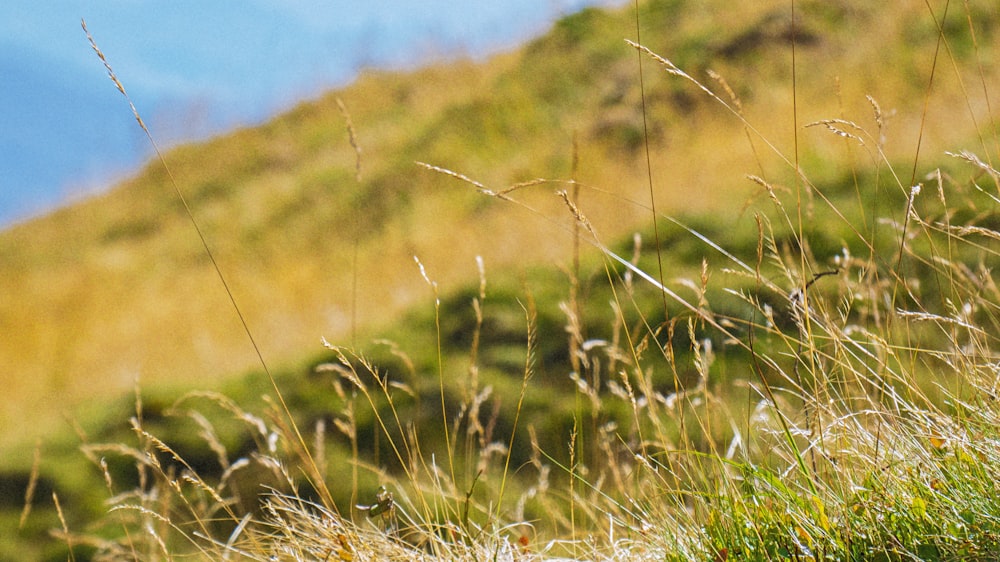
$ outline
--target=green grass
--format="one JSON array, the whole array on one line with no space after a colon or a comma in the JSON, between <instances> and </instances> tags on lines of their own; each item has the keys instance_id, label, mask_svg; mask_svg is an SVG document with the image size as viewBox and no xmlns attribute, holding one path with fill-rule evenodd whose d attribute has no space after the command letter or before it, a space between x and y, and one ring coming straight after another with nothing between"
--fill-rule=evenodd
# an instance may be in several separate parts
<instances>
[{"instance_id":1,"label":"green grass","mask_svg":"<svg viewBox=\"0 0 1000 562\"><path fill-rule=\"evenodd\" d=\"M302 106L264 127L166 154L164 163L179 180L267 360L300 348L288 326L321 322L300 309L327 302L297 295L333 292L341 306L361 296L360 314L396 319L333 331L328 348L280 362L280 368L206 385L186 394L143 381L137 394L87 417L78 437L46 441L39 470L19 463L15 489L40 479L22 538L59 528L54 540L10 543L0 555L30 552L37 558L209 559L546 558L709 560L842 559L891 560L997 557L995 339L999 294L988 269L996 260L995 208L1000 180L990 161L997 143L987 98L996 77L981 65L993 52L988 4L951 9L926 116L922 111L937 28L922 5L877 9L865 3L801 3L797 64L798 131L792 136L787 4L733 8L738 24L724 26L682 1L642 4L646 111L640 105L636 52L620 40L634 35L634 13L589 10L561 21L551 33L488 67L426 70L418 78L371 76L343 93L364 151L357 183L353 148L329 126L334 98ZM254 359L233 315L201 295L216 283L203 252L180 241L190 230L160 164L125 189L6 235L5 245L31 235L58 241L54 222L89 224L98 249L79 239L67 249L12 254L25 263L59 264L59 251L83 253L101 267L145 268L138 302L158 307L158 290L180 291L197 319L187 326L170 307L150 311L159 328L216 341L209 364L217 372L246 368ZM145 333L136 325L130 339L91 345L93 355L140 357L128 348ZM658 214L652 221L642 146L649 139ZM185 370L175 343L142 360ZM347 284L354 269L384 288L354 295ZM400 103L387 110L372 103L372 91L389 92ZM69 285L101 310L105 292ZM718 69L739 95L739 104L705 70ZM890 42L896 22L906 22L907 46ZM477 77L461 88L443 88L455 74ZM969 146L986 162L949 157ZM406 294L385 306L387 287ZM537 176L578 180L545 180L505 189ZM256 263L269 264L262 281L255 278ZM856 92L876 87L873 104ZM978 34L976 44L968 36L967 14ZM475 253L485 257L477 281Z\"/></svg>"}]
</instances>

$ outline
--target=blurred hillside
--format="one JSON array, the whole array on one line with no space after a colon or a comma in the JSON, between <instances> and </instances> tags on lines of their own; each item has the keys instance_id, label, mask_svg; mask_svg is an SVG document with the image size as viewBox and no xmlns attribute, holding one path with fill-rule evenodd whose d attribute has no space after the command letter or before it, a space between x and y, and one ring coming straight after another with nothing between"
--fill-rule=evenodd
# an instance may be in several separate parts
<instances>
[{"instance_id":1,"label":"blurred hillside","mask_svg":"<svg viewBox=\"0 0 1000 562\"><path fill-rule=\"evenodd\" d=\"M483 256L487 271L520 271L534 264L568 265L572 258L571 217L554 191L564 186L548 182L517 192L530 209L487 198L468 185L417 166L416 160L455 170L496 189L538 177L577 181L586 186L579 204L606 243L647 227L649 201L638 55L623 39L635 39L635 12L590 9L564 19L542 38L483 64L459 63L407 73L370 73L347 88L303 104L263 125L167 152L165 160L212 247L266 359L273 364L294 364L318 349L320 338L349 343L353 326L368 334L392 323L402 310L433 299L412 258L417 255L445 293L477 275L475 256ZM10 395L0 408L4 444L42 434L61 423L59 413L96 398L117 395L134 384L215 387L227 376L256 367L256 358L160 162L151 162L131 179L98 196L0 234L0 366L0 382ZM796 26L791 26L786 3L659 0L640 3L641 42L722 93L707 71L719 73L742 101L746 119L786 157L794 153L791 39L795 34L799 156L818 185L841 178L855 161L870 163L871 155L843 150L843 140L819 128L801 128L815 120L845 117L875 130L869 95L882 106L889 161L917 153L937 160L944 150L959 151L990 118L987 98L975 91L982 71L989 86L998 85L997 69L979 63L997 57L998 6L991 0L969 0L968 9L935 14L946 39L932 86L928 86L939 32L924 2L873 3L857 0L799 2ZM711 212L719 220L738 220L742 202L761 196L755 184L731 180L752 172L778 184L792 181L781 159L712 99L643 58L642 66L656 208L669 215ZM359 174L338 98L350 114L361 151ZM975 25L977 43L968 38L969 21ZM996 147L967 146L994 155Z\"/></svg>"}]
</instances>

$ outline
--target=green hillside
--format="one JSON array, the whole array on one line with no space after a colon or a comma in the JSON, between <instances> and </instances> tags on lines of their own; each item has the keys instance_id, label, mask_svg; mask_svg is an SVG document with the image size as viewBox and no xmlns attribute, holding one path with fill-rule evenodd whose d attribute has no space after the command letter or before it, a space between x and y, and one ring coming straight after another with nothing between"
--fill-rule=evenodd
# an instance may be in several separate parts
<instances>
[{"instance_id":1,"label":"green hillside","mask_svg":"<svg viewBox=\"0 0 1000 562\"><path fill-rule=\"evenodd\" d=\"M418 160L465 173L488 185L501 187L536 177L570 179L574 137L578 147L577 181L602 190L585 192L581 205L601 235L610 241L646 224L649 214L625 200L647 201L636 52L622 41L635 35L633 13L587 10L561 21L547 35L484 64L459 63L408 73L369 73L348 88L300 105L264 125L167 152L166 161L202 224L267 359L281 365L314 350L321 335L338 340L349 334L352 315L363 325L381 326L427 294L411 258L417 254L444 289L475 275L474 255L482 255L490 271L541 263L568 263L570 241L559 227L572 220L547 185L524 191L538 214L499 204L450 179L414 166ZM12 327L0 343L1 383L18 397L0 406L0 422L29 437L52 428L67 407L98 396L112 396L131 387L136 376L146 384L215 385L220 378L253 367L256 360L158 161L106 193L6 231L0 237L0 291L14 297L0 300L0 324ZM920 1L877 7L867 2L805 2L800 6L798 98L801 124L822 118L871 115L864 93L878 100L888 116L889 156L913 154L935 34ZM791 95L787 16L781 2L758 2L744 6L674 1L644 3L640 15L643 43L701 79L708 68L719 72L741 97L749 120L786 155L792 151ZM751 146L738 120L717 110L708 98L645 61L653 178L660 210L673 214L707 210L734 215L754 188L739 177L775 160L759 142ZM922 154L937 155L970 139L987 108L966 105L957 77L969 80L976 65L957 9L948 21L954 67L938 73L924 125ZM837 140L814 129L800 133L802 162L824 161L823 173L838 176ZM351 113L361 150L360 184L337 97ZM981 59L992 53L995 18L982 17ZM989 13L989 2L972 3L973 10Z\"/></svg>"},{"instance_id":2,"label":"green hillside","mask_svg":"<svg viewBox=\"0 0 1000 562\"><path fill-rule=\"evenodd\" d=\"M698 358L693 315L672 303L664 310L659 292L623 282L625 271L585 243L577 253L574 217L556 191L568 189L600 240L627 258L640 231L644 251L636 258L645 272L663 265L668 285L696 298L711 296L713 312L729 319L745 316L741 299L723 289L762 291L750 278L721 270L734 265L718 252L663 216L654 233L649 209L651 175L657 211L677 218L751 264L758 250L757 212L772 216L774 255L805 255L812 274L833 267L835 257L873 253L872 262L891 263L896 247L892 237L876 238L880 218L902 221L907 198L900 186L942 167L945 177L967 187L980 179L943 152L965 150L995 155L995 108L988 103L1000 83L1000 69L985 64L998 54L999 13L991 0L965 2L939 24L947 41L930 84L938 25L923 2L799 1L793 28L786 2L652 0L640 3L640 42L719 94L718 100L638 53L624 39L636 39L636 13L588 9L559 21L547 34L484 63L452 63L404 73L367 72L351 86L301 104L263 125L172 149L164 157L176 184L188 199L264 357L274 369L305 427L331 417L328 391L339 384L322 367L337 358L320 341L366 349L411 398L383 404L383 416L398 413L422 426L415 436L431 446L439 439L434 408L512 407L525 365L525 309L536 303L538 332L548 338L536 346L537 385L522 407L541 445L558 462L571 463L563 449L582 409L573 383L564 376L578 360L568 340L566 302L577 305L582 331L593 345L643 336L642 323L665 330L656 337L676 344L688 364ZM125 440L132 399L123 400L138 378L147 397L148 426L156 426L182 389L220 389L246 408L261 407L260 394L270 393L259 363L160 161L95 197L0 233L0 382L12 397L0 405L4 465L24 480L30 457L26 452L36 437L71 442L65 416L80 421L91 440ZM699 371L667 357L626 358L647 370L650 396L697 384ZM744 385L748 377L745 350L714 334L721 387ZM800 252L794 227L781 223L775 209L794 210L797 183L791 163L797 161L812 183L802 202L809 247ZM402 471L386 452L372 413L358 413L358 430L368 435L353 444ZM582 432L591 438L612 423L630 424L628 405L596 407ZM988 224L990 197L962 191L966 224ZM731 436L719 411L701 438L687 444L704 452ZM516 202L479 193L474 185L417 164L418 161L465 175L494 191L529 182L509 194ZM485 321L478 330L471 302L481 297L476 257L481 256L487 281ZM608 304L627 286L631 325L617 326ZM684 429L636 421L629 429L684 437ZM513 456L523 467L534 461L530 440L520 435ZM442 307L435 317L433 291L422 277L414 255L437 284ZM495 414L496 433L506 435L515 424L508 410ZM85 513L101 490L69 493ZM491 385L497 400L478 404L469 394ZM189 445L194 435L164 423L164 432ZM74 477L47 475L48 488L71 487ZM349 114L360 153L351 144L340 102ZM476 482L472 463L458 467L466 482ZM345 466L330 469L336 482L352 477ZM247 450L246 435L225 444L235 451ZM349 442L332 445L334 457L349 454ZM213 452L192 447L206 466ZM406 354L372 338L390 337ZM482 387L469 380L481 363ZM792 87L792 37L795 45L795 88ZM681 319L667 328L658 324L676 314ZM947 214L929 202L920 211ZM772 271L777 286L795 286ZM113 45L101 45L114 65ZM440 371L448 383L423 375ZM746 175L763 178L771 193Z\"/></svg>"}]
</instances>

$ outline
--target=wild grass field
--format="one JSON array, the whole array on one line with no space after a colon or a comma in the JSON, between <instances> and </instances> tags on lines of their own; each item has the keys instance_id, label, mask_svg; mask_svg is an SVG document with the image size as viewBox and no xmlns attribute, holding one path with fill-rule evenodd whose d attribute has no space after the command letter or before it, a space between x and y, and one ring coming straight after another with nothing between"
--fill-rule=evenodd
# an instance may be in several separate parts
<instances>
[{"instance_id":1,"label":"wild grass field","mask_svg":"<svg viewBox=\"0 0 1000 562\"><path fill-rule=\"evenodd\" d=\"M561 20L547 35L484 64L457 63L404 74L371 73L346 89L301 105L263 126L169 151L116 190L0 234L3 300L0 315L12 327L0 349L13 399L3 405L4 508L0 556L13 559L328 560L409 559L905 560L992 559L1000 556L995 337L1000 293L993 279L1000 181L995 103L998 9L992 2L697 2L649 0L613 12L590 9Z\"/></svg>"}]
</instances>

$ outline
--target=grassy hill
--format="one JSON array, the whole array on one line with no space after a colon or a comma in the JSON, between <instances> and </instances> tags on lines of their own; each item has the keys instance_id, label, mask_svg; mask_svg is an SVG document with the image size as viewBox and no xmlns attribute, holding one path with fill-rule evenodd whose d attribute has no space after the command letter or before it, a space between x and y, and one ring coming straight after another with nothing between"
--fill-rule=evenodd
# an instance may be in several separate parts
<instances>
[{"instance_id":1,"label":"grassy hill","mask_svg":"<svg viewBox=\"0 0 1000 562\"><path fill-rule=\"evenodd\" d=\"M724 77L752 129L699 89L643 58L644 113L636 52L623 41L636 36L634 11L587 10L561 20L548 34L483 64L463 62L406 73L367 73L351 86L296 107L262 126L170 150L164 160L190 202L266 360L286 373L291 392L310 412L306 373L321 354L320 336L339 344L390 333L413 353L417 372L434 371L433 295L413 260L417 255L444 297L444 352L455 358L472 347L468 304L477 293L476 256L483 256L492 298L500 301L484 332L484 361L496 369L488 378L508 404L521 382L500 376L523 359L517 301L528 290L538 298L542 334L559 334L560 344L540 348L542 380L556 380L567 358L559 302L568 300L574 260L574 218L554 191L579 186L578 205L602 240L628 256L632 232L644 232L648 270L654 270L645 143L648 130L650 167L658 211L692 223L722 246L754 252L757 231L751 211L773 208L768 193L744 175L762 176L780 194L792 193L795 153L819 193L835 198L850 222L819 211L807 221L816 266L828 265L843 248L866 251L846 222L864 225L880 211L856 200L854 185L876 186L945 164L943 150L996 153L987 136L996 115L978 90L996 91L999 69L981 66L996 55L997 12L991 1L972 2L940 22L948 44L929 87L939 30L923 2L800 2L795 33L796 85L793 97L790 16L785 2L643 1L638 14L642 42L735 104L709 71ZM1 382L13 398L0 405L7 450L64 426L60 413L101 409L141 377L143 388L223 388L248 400L268 390L257 374L225 386L259 364L160 162L155 162L109 192L0 233L0 292L0 325L10 326L0 344ZM701 260L714 252L672 224L660 223L669 280L698 279ZM537 178L552 179L513 192L520 205L486 196L467 183L419 166L417 160L462 173L495 190ZM584 248L582 272L589 308L607 308L598 252ZM862 148L812 121L846 118L885 135ZM550 413L554 424L541 432L560 442L574 418ZM462 395L465 367L449 367L450 395ZM883 201L886 213L902 218L906 199L898 194ZM339 99L350 114L361 158L350 144ZM436 388L415 378L410 382L417 396L432 396ZM635 297L656 317L656 292ZM405 373L406 362L383 352L384 362ZM17 453L3 461L22 470L29 457ZM526 406L535 413L552 407L543 400ZM737 364L724 369L726 380L739 378ZM553 382L550 397L573 390ZM823 209L819 198L809 198L808 209ZM968 34L968 20L975 22L976 42ZM113 65L113 47L103 45Z\"/></svg>"},{"instance_id":2,"label":"grassy hill","mask_svg":"<svg viewBox=\"0 0 1000 562\"><path fill-rule=\"evenodd\" d=\"M649 214L626 200L648 201L636 53L622 41L635 35L633 13L587 10L559 22L552 31L520 49L481 64L459 63L407 73L368 73L348 88L300 105L264 125L169 151L165 159L201 224L269 361L285 364L316 348L320 334L338 340L349 334L352 318L365 325L383 325L428 293L411 258L417 254L444 288L475 275L474 255L482 255L490 270L524 267L532 263L569 263L570 241L563 232L572 219L547 185L525 190L537 213L499 204L450 179L415 166L417 159L464 173L497 188L537 177L569 180L577 138L576 180L601 191L586 191L580 205L607 241L644 226ZM13 297L0 301L0 323L11 328L0 343L1 383L17 397L0 407L0 423L30 437L49 430L67 406L130 389L136 376L145 383L209 384L254 366L256 360L159 162L152 162L134 177L104 194L8 230L0 236L0 290ZM871 94L887 115L888 155L913 155L936 34L920 1L879 8L864 2L806 2L800 6L798 95L801 125L820 118L871 115L863 95ZM677 2L646 2L639 13L643 42L699 78L710 68L720 73L741 96L748 119L787 156L792 151L789 21L783 3L761 2L735 8ZM671 215L704 210L734 216L755 187L739 178L775 160L758 140L751 146L738 120L715 109L708 98L645 61L652 167L658 207ZM936 155L969 139L986 108L966 105L963 86L977 67L957 9L946 22L946 31L955 34L948 66L937 75L923 124L923 154ZM802 163L823 162L825 172L835 177L846 164L831 136L809 129L800 133ZM359 183L338 97L350 112L362 151ZM982 16L981 59L993 49L994 20ZM971 6L988 15L989 2Z\"/></svg>"}]
</instances>

